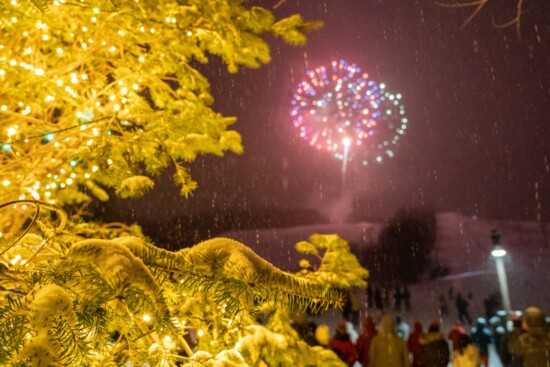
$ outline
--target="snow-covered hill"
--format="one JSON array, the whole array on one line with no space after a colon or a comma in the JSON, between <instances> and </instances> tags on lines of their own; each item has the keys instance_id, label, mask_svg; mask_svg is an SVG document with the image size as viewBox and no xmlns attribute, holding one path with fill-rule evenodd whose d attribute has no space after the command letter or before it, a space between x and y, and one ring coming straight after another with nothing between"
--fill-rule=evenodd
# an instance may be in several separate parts
<instances>
[{"instance_id":1,"label":"snow-covered hill","mask_svg":"<svg viewBox=\"0 0 550 367\"><path fill-rule=\"evenodd\" d=\"M413 306L422 304L423 313L416 313L415 317L430 319L436 318L438 311L437 300L441 294L447 295L449 287L453 286L454 292L465 294L472 293L471 310L474 316L483 314L483 301L490 293L499 291L495 265L490 253L491 247L491 230L496 229L501 235L501 243L508 251L505 261L513 309L522 309L529 305L538 305L550 314L550 223L499 221L466 217L456 213L442 213L437 215L438 231L435 258L450 269L450 276L414 285L411 289ZM359 251L358 247L375 245L382 224L362 223L348 224L329 224L284 228L239 231L224 233L223 236L235 239L250 247L260 255L282 269L295 272L300 256L294 249L294 244L307 238L314 233L330 234L335 233L349 242L355 244L353 251ZM450 309L454 312L454 307L451 302ZM370 264L362 264L368 268Z\"/></svg>"}]
</instances>

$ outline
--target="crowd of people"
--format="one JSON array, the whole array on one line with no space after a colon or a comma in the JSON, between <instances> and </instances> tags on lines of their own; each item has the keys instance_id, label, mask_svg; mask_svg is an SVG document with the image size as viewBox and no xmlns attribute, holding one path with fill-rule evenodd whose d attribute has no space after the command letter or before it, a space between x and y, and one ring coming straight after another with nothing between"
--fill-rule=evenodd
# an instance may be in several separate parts
<instances>
[{"instance_id":1,"label":"crowd of people","mask_svg":"<svg viewBox=\"0 0 550 367\"><path fill-rule=\"evenodd\" d=\"M476 318L474 325L464 324L461 320L457 320L447 333L442 332L440 321L432 321L425 332L421 321L415 321L412 330L402 327L405 322L389 313L383 313L379 317L367 316L362 321L361 333L357 335L354 328L349 320L343 319L338 323L334 335L330 338L328 326L322 325L317 328L313 342L331 349L350 367L359 364L364 367L448 367L489 367L489 347L492 343L504 367L550 367L550 338L549 327L541 310L536 307L529 307L522 313L513 313L510 317L504 312L488 321L483 317Z\"/></svg>"}]
</instances>

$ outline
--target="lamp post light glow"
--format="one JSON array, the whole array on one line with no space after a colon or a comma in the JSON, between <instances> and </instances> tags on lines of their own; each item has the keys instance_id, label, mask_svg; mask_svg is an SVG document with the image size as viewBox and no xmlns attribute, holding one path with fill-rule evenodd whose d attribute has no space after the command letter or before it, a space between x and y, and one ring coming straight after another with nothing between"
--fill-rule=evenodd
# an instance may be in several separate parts
<instances>
[{"instance_id":1,"label":"lamp post light glow","mask_svg":"<svg viewBox=\"0 0 550 367\"><path fill-rule=\"evenodd\" d=\"M510 315L511 309L509 290L507 280L505 267L504 262L504 257L506 256L507 252L500 243L500 236L496 230L491 230L492 247L491 254L495 261L498 279L500 288L501 296L504 308L508 315Z\"/></svg>"},{"instance_id":2,"label":"lamp post light glow","mask_svg":"<svg viewBox=\"0 0 550 367\"><path fill-rule=\"evenodd\" d=\"M507 253L507 251L500 245L494 245L492 251L491 250L491 255L496 258L505 256Z\"/></svg>"}]
</instances>

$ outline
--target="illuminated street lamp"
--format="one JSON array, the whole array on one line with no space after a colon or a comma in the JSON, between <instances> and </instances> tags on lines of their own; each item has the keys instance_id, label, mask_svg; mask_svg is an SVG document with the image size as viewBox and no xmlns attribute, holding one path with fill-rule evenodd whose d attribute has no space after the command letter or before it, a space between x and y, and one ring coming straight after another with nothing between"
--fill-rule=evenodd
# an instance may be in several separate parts
<instances>
[{"instance_id":1,"label":"illuminated street lamp","mask_svg":"<svg viewBox=\"0 0 550 367\"><path fill-rule=\"evenodd\" d=\"M507 280L506 272L504 262L504 257L506 256L507 252L500 243L500 235L494 228L491 232L492 247L491 254L495 261L499 283L501 295L502 300L504 308L509 316L511 311L509 291Z\"/></svg>"}]
</instances>

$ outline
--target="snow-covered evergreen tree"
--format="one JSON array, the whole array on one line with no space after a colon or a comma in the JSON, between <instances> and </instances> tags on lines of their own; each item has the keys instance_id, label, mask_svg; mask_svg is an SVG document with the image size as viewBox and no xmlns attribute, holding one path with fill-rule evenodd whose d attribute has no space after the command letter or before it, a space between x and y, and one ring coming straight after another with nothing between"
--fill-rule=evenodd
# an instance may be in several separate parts
<instances>
[{"instance_id":1,"label":"snow-covered evergreen tree","mask_svg":"<svg viewBox=\"0 0 550 367\"><path fill-rule=\"evenodd\" d=\"M109 201L109 191L126 199L145 195L154 185L153 177L172 166L184 197L197 187L184 165L202 154L223 155L225 151L241 152L240 134L228 128L235 119L213 112L208 80L192 65L207 62L210 54L223 58L230 73L241 67L258 67L269 60L269 49L263 37L270 33L296 45L305 42L304 30L317 26L295 15L279 20L267 9L235 0L11 0L0 2L0 306L0 366L177 366L274 366L293 361L301 365L343 365L331 352L306 345L289 326L287 311L296 308L321 309L341 304L340 288L364 284L367 273L352 256L346 243L336 236L313 236L310 243L301 243L297 250L318 255L321 262L317 270L310 265L297 275L281 271L238 242L219 237L176 252L159 249L143 237L137 225L95 223L83 220L77 209L92 200ZM266 326L256 323L257 314L268 309L272 315Z\"/></svg>"}]
</instances>

